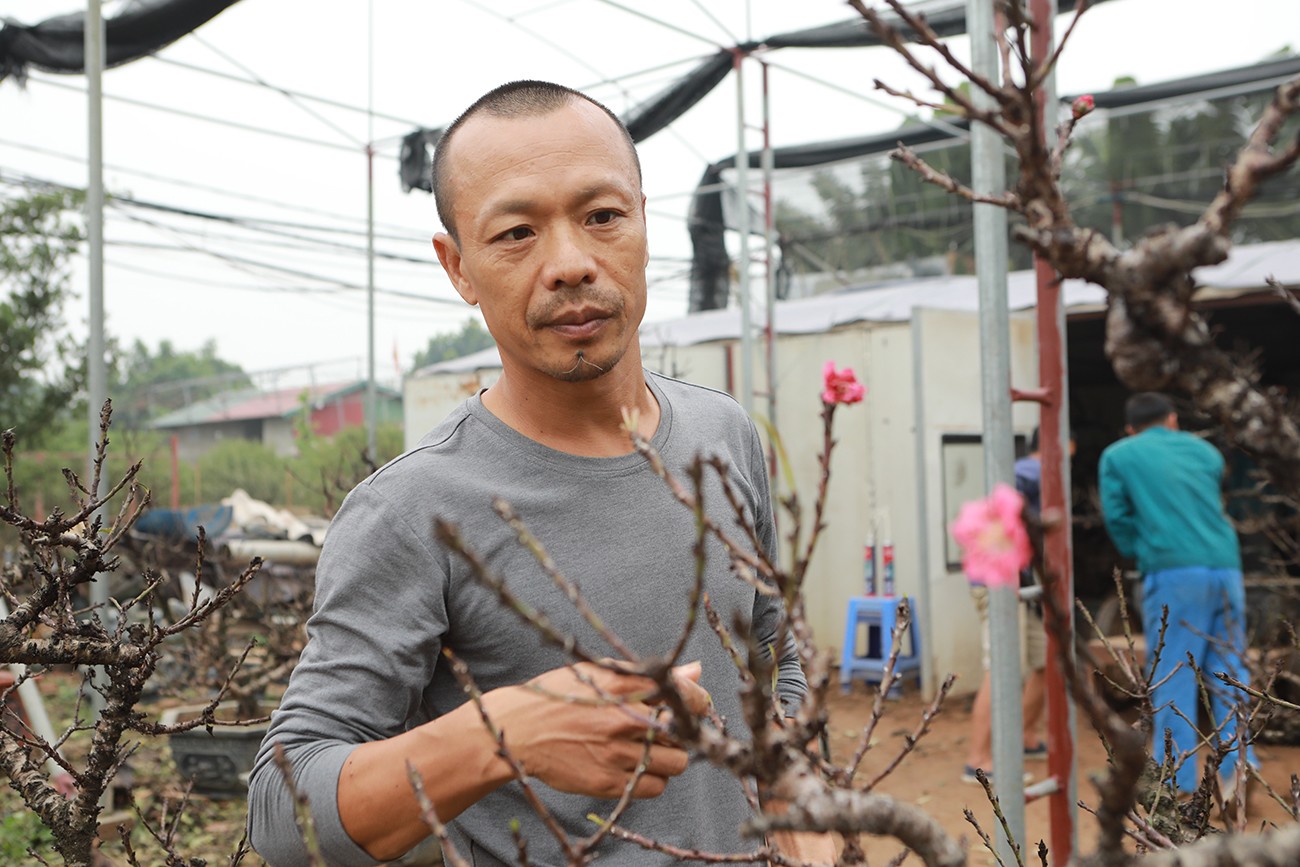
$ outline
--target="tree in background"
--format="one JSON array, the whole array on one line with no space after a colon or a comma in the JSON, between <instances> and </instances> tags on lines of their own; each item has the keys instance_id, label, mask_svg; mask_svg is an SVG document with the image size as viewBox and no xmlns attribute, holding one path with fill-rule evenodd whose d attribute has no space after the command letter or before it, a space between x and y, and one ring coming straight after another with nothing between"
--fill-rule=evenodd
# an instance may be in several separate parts
<instances>
[{"instance_id":1,"label":"tree in background","mask_svg":"<svg viewBox=\"0 0 1300 867\"><path fill-rule=\"evenodd\" d=\"M432 364L457 358L494 346L495 342L490 334L477 319L468 319L458 331L445 333L431 337L425 349L417 353L412 369L418 369Z\"/></svg>"},{"instance_id":2,"label":"tree in background","mask_svg":"<svg viewBox=\"0 0 1300 867\"><path fill-rule=\"evenodd\" d=\"M84 380L85 362L72 339L64 332L63 305L69 293L70 262L83 238L82 227L69 216L80 204L81 194L65 191L37 193L0 202L0 428L18 429L27 443L39 446L60 414L65 413Z\"/></svg>"},{"instance_id":3,"label":"tree in background","mask_svg":"<svg viewBox=\"0 0 1300 867\"><path fill-rule=\"evenodd\" d=\"M216 341L210 338L195 351L180 350L168 339L161 340L155 353L143 341L136 339L129 350L121 354L115 367L110 394L114 402L115 417L120 428L138 429L151 419L227 391L252 387L253 383L240 365L218 357Z\"/></svg>"}]
</instances>

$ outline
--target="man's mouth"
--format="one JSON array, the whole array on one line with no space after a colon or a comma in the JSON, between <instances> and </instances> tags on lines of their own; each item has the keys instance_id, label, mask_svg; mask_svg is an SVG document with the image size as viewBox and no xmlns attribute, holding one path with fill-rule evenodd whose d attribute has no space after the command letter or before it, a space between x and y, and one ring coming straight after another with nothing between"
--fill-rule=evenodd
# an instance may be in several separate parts
<instances>
[{"instance_id":1,"label":"man's mouth","mask_svg":"<svg viewBox=\"0 0 1300 867\"><path fill-rule=\"evenodd\" d=\"M610 320L610 313L592 308L584 308L578 310L568 311L550 320L547 325L549 329L565 337L572 339L581 339L593 336Z\"/></svg>"}]
</instances>

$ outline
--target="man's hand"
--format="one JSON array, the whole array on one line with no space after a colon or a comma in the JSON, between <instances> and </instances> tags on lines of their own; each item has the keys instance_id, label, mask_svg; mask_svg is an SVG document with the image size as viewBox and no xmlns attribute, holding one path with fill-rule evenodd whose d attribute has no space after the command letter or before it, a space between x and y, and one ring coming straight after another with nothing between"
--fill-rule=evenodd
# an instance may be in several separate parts
<instances>
[{"instance_id":1,"label":"man's hand","mask_svg":"<svg viewBox=\"0 0 1300 867\"><path fill-rule=\"evenodd\" d=\"M621 797L645 753L655 711L646 701L655 693L655 682L643 677L618 673L590 663L545 672L526 684L495 689L481 696L485 712L504 737L509 752L528 774L561 791L610 798ZM358 746L349 756L338 781L339 818L350 837L378 861L396 858L429 834L405 774L408 763L414 766L440 819L448 821L514 777L473 703L467 703L445 715L395 737ZM649 768L632 789L635 797L648 798L663 793L669 778L686 770L688 756L683 749L660 738L651 742ZM676 686L690 712L703 715L712 703L708 693L698 685L699 663L679 667L673 671Z\"/></svg>"},{"instance_id":2,"label":"man's hand","mask_svg":"<svg viewBox=\"0 0 1300 867\"><path fill-rule=\"evenodd\" d=\"M620 797L645 755L650 726L657 709L646 703L655 690L654 682L644 677L618 673L587 663L546 672L523 685L496 690L482 697L486 712L503 734L508 751L529 775L560 791L606 798ZM660 737L650 743L648 768L632 789L635 798L655 797L664 791L669 778L683 772L689 759L686 751ZM700 664L694 663L674 669L674 681L689 710L698 715L706 712L711 702L707 692L699 686Z\"/></svg>"}]
</instances>

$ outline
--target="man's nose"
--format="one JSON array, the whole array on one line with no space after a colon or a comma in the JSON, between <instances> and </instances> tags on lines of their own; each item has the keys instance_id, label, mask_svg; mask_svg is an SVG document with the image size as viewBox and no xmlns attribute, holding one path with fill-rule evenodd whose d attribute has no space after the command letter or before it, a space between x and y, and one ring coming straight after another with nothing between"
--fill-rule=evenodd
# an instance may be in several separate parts
<instances>
[{"instance_id":1,"label":"man's nose","mask_svg":"<svg viewBox=\"0 0 1300 867\"><path fill-rule=\"evenodd\" d=\"M549 231L545 251L543 281L547 288L555 290L578 286L594 281L597 267L591 247L592 241L579 227L564 226Z\"/></svg>"}]
</instances>

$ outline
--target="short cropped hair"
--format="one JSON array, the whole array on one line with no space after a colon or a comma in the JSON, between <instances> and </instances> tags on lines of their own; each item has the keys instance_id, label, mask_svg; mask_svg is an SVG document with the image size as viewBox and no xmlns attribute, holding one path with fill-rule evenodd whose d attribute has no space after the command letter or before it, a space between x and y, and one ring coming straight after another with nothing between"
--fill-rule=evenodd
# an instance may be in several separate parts
<instances>
[{"instance_id":1,"label":"short cropped hair","mask_svg":"<svg viewBox=\"0 0 1300 867\"><path fill-rule=\"evenodd\" d=\"M1166 395L1156 392L1143 392L1131 396L1125 403L1125 423L1137 432L1164 420L1176 410L1173 403Z\"/></svg>"},{"instance_id":2,"label":"short cropped hair","mask_svg":"<svg viewBox=\"0 0 1300 867\"><path fill-rule=\"evenodd\" d=\"M638 186L642 180L642 171L634 141L626 127L616 114L600 102L575 89L549 82L534 80L517 80L498 86L478 99L447 128L436 147L432 163L432 185L438 217L452 238L459 243L448 186L447 165L450 144L459 128L473 117L481 113L500 118L518 118L542 116L558 110L581 98L602 110L617 126L627 144L635 166Z\"/></svg>"}]
</instances>

